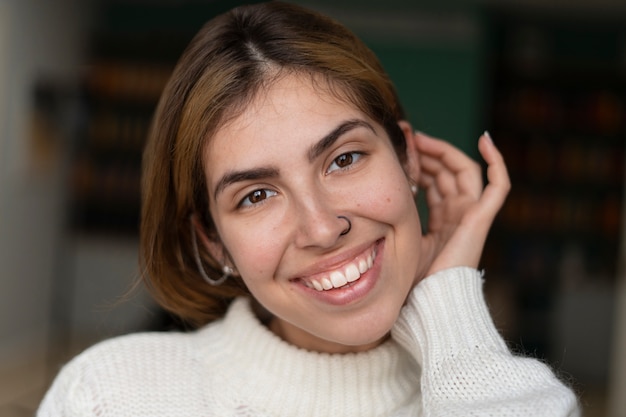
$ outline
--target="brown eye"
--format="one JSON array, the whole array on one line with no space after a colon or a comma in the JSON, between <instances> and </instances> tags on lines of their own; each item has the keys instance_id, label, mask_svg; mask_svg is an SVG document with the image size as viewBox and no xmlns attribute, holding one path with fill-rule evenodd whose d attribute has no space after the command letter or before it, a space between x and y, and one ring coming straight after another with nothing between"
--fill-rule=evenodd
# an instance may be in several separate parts
<instances>
[{"instance_id":1,"label":"brown eye","mask_svg":"<svg viewBox=\"0 0 626 417\"><path fill-rule=\"evenodd\" d=\"M341 155L335 159L335 162L339 168L343 168L352 164L353 160L353 158L352 154L343 154Z\"/></svg>"},{"instance_id":2,"label":"brown eye","mask_svg":"<svg viewBox=\"0 0 626 417\"><path fill-rule=\"evenodd\" d=\"M240 203L240 207L252 206L263 202L267 199L276 195L277 193L273 191L266 189L259 189L255 190L246 196Z\"/></svg>"},{"instance_id":3,"label":"brown eye","mask_svg":"<svg viewBox=\"0 0 626 417\"><path fill-rule=\"evenodd\" d=\"M327 174L337 170L343 170L350 169L352 165L356 163L364 154L360 152L348 152L343 154L342 154L335 158L330 166L326 172Z\"/></svg>"},{"instance_id":4,"label":"brown eye","mask_svg":"<svg viewBox=\"0 0 626 417\"><path fill-rule=\"evenodd\" d=\"M267 197L267 193L263 190L255 190L250 196L250 202L253 204L257 203L263 200Z\"/></svg>"}]
</instances>

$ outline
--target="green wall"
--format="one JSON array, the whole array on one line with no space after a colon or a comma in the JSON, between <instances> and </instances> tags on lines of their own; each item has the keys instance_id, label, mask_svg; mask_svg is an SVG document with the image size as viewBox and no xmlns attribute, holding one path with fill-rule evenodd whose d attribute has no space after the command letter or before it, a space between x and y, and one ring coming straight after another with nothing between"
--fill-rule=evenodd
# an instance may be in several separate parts
<instances>
[{"instance_id":1,"label":"green wall","mask_svg":"<svg viewBox=\"0 0 626 417\"><path fill-rule=\"evenodd\" d=\"M476 156L476 143L478 136L482 132L480 124L482 103L481 86L481 55L479 46L472 47L449 45L419 45L415 46L386 44L368 42L370 46L379 57L395 84L408 116L415 129L431 135L443 138L454 143L472 156Z\"/></svg>"},{"instance_id":2,"label":"green wall","mask_svg":"<svg viewBox=\"0 0 626 417\"><path fill-rule=\"evenodd\" d=\"M476 144L479 136L488 126L483 126L484 90L484 18L482 9L473 2L450 0L387 0L383 2L375 0L296 0L294 1L332 16L352 30L376 53L395 84L408 116L415 129L451 141L476 159L478 155Z\"/></svg>"}]
</instances>

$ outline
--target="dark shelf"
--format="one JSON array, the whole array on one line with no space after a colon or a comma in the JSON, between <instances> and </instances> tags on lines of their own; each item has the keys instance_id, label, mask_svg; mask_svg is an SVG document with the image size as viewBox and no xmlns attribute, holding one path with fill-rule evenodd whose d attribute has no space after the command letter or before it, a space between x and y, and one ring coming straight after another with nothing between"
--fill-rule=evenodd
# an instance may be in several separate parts
<instances>
[{"instance_id":1,"label":"dark shelf","mask_svg":"<svg viewBox=\"0 0 626 417\"><path fill-rule=\"evenodd\" d=\"M519 317L515 327L508 332L517 349L548 359L550 352L550 321L557 294L570 285L613 285L616 275L623 209L626 141L626 75L620 66L623 59L621 27L618 22L586 20L571 22L564 17L509 13L499 11L490 15L489 44L489 96L486 111L489 130L507 162L512 182L512 190L490 233L484 252L483 265L493 276L499 276L515 288L512 302ZM574 275L568 264L577 264Z\"/></svg>"}]
</instances>

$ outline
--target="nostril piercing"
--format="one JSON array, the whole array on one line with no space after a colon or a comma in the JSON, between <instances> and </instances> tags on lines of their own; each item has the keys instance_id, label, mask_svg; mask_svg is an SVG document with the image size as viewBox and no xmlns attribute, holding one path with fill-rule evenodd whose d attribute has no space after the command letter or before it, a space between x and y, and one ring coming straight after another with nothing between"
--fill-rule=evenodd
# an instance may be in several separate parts
<instances>
[{"instance_id":1,"label":"nostril piercing","mask_svg":"<svg viewBox=\"0 0 626 417\"><path fill-rule=\"evenodd\" d=\"M347 222L347 227L339 234L342 236L347 234L350 232L351 228L352 227L351 222L346 216L341 215L336 218L343 219Z\"/></svg>"}]
</instances>

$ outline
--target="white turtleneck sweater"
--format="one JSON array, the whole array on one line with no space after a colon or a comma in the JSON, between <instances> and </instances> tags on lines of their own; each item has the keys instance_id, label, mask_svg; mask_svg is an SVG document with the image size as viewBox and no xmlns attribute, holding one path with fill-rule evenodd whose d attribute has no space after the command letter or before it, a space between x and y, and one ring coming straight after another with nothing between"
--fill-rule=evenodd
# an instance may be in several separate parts
<instances>
[{"instance_id":1,"label":"white turtleneck sweater","mask_svg":"<svg viewBox=\"0 0 626 417\"><path fill-rule=\"evenodd\" d=\"M579 416L576 398L545 365L536 360L512 356L495 328L484 302L480 272L469 268L453 268L426 278L412 292L392 332L392 338L375 349L363 353L335 355L306 351L282 341L257 320L245 298L235 300L224 318L192 333L151 333L126 336L103 342L85 351L62 369L40 406L37 416L162 417L237 416L241 417L312 416L551 416Z\"/></svg>"}]
</instances>

